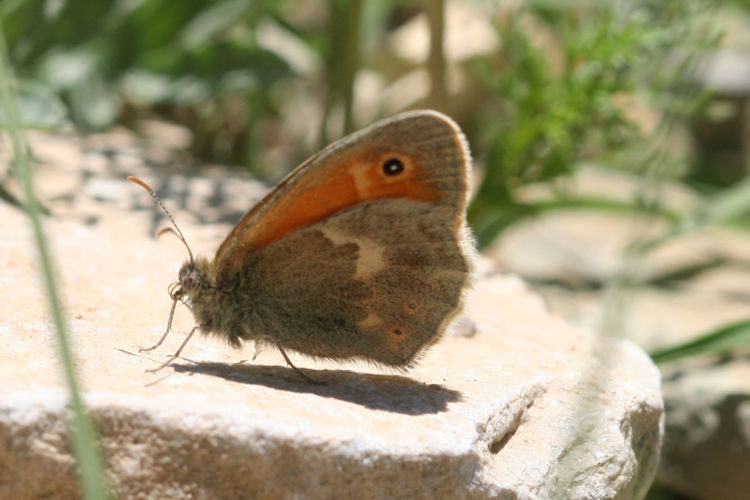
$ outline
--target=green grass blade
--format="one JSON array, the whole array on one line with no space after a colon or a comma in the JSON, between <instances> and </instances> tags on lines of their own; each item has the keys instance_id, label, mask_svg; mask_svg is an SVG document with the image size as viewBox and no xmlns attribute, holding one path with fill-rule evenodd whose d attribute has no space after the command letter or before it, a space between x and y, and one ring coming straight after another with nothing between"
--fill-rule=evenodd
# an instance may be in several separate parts
<instances>
[{"instance_id":1,"label":"green grass blade","mask_svg":"<svg viewBox=\"0 0 750 500\"><path fill-rule=\"evenodd\" d=\"M726 325L712 332L700 336L692 340L669 347L655 350L649 354L657 364L675 361L680 359L702 355L718 355L725 354L742 347L750 347L750 320L745 320Z\"/></svg>"},{"instance_id":2,"label":"green grass blade","mask_svg":"<svg viewBox=\"0 0 750 500\"><path fill-rule=\"evenodd\" d=\"M0 102L14 152L13 164L24 196L24 207L28 215L37 249L52 318L56 328L59 352L65 379L70 395L70 407L73 413L71 424L72 448L78 462L83 496L88 499L107 499L103 461L97 442L93 424L85 410L75 372L73 356L66 329L62 306L55 279L55 272L46 238L42 226L40 205L34 194L32 171L30 165L29 154L23 134L18 111L16 107L14 85L3 32L0 27Z\"/></svg>"},{"instance_id":3,"label":"green grass blade","mask_svg":"<svg viewBox=\"0 0 750 500\"><path fill-rule=\"evenodd\" d=\"M643 213L659 217L673 223L679 219L679 215L676 212L661 206L645 206L637 202L625 200L625 201L615 199L598 197L575 197L577 198L558 199L538 201L528 204L534 207L534 213L541 213L547 211L576 209L596 211L618 212L622 212L626 214Z\"/></svg>"}]
</instances>

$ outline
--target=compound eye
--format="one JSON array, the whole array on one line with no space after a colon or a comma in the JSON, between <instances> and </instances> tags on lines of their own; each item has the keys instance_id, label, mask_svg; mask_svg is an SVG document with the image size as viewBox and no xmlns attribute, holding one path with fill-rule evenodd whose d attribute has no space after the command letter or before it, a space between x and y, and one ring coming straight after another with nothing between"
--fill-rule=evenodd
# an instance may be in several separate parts
<instances>
[{"instance_id":1,"label":"compound eye","mask_svg":"<svg viewBox=\"0 0 750 500\"><path fill-rule=\"evenodd\" d=\"M195 269L186 269L180 271L179 278L180 284L182 288L186 291L190 291L194 289L198 286L199 280L199 275Z\"/></svg>"}]
</instances>

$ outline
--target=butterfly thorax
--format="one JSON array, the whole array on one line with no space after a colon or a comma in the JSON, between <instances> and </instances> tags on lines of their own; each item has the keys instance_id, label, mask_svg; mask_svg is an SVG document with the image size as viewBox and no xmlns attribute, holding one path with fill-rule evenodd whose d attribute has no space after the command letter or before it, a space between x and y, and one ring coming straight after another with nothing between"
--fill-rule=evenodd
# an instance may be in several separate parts
<instances>
[{"instance_id":1,"label":"butterfly thorax","mask_svg":"<svg viewBox=\"0 0 750 500\"><path fill-rule=\"evenodd\" d=\"M239 311L234 303L235 297L231 289L225 289L217 283L214 262L206 257L199 257L192 261L184 263L178 274L179 286L177 293L186 298L185 302L191 310L197 323L203 332L216 334L224 338L232 345L239 346L240 342L238 333L242 331L239 318L235 317L235 311Z\"/></svg>"}]
</instances>

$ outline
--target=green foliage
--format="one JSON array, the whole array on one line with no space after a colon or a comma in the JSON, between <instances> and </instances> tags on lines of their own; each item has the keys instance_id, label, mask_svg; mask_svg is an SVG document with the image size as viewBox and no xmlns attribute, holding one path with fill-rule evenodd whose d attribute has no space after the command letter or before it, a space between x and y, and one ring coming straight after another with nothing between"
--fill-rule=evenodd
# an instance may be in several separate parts
<instances>
[{"instance_id":1,"label":"green foliage","mask_svg":"<svg viewBox=\"0 0 750 500\"><path fill-rule=\"evenodd\" d=\"M278 111L272 92L286 82L316 78L311 74L298 75L278 48L263 46L257 36L259 24L269 20L324 62L324 119L319 134L321 143L327 143L329 114L343 109L343 131L352 130L354 75L368 65L367 57L375 54L392 12L415 10L414 2L319 1L315 5L324 13L315 21L300 21L295 12L306 4L298 1L198 0L81 1L9 0L0 5L0 21L5 28L13 62L22 78L41 84L63 98L73 124L82 129L100 128L154 114L182 121L195 132L194 151L221 161L252 163L262 118ZM659 109L684 115L693 101L675 90L686 81L684 68L664 61L689 43L692 51L708 39L693 24L702 2L635 0L631 2L524 2L496 22L502 46L475 68L494 104L478 109L487 167L484 180L468 214L483 247L509 224L545 209L519 200L519 188L533 183L553 183L575 171L577 162L607 154L610 158L646 141L618 101L621 96L658 101ZM438 22L431 29L445 29ZM612 203L603 198L602 208ZM440 0L429 4L439 8Z\"/></svg>"},{"instance_id":2,"label":"green foliage","mask_svg":"<svg viewBox=\"0 0 750 500\"><path fill-rule=\"evenodd\" d=\"M716 37L695 26L697 3L665 2L654 4L631 2L624 7L620 3L530 2L497 25L504 48L481 63L478 72L498 102L482 124L489 132L485 177L470 208L469 215L481 247L485 246L507 227L521 218L540 213L541 207L518 200L519 187L536 183L552 183L574 172L581 160L615 156L632 148L649 149L654 142L643 135L623 106L617 104L618 98L627 97L657 104L667 117L679 115L683 118L699 102L695 92L685 91L690 58L677 59L677 51L689 43L695 56L697 47L709 47ZM638 161L643 167L650 159L644 156ZM544 38L554 36L554 44Z\"/></svg>"},{"instance_id":3,"label":"green foliage","mask_svg":"<svg viewBox=\"0 0 750 500\"><path fill-rule=\"evenodd\" d=\"M81 128L104 128L122 118L126 106L181 105L191 106L208 100L260 92L294 74L287 62L273 52L258 45L255 35L255 24L260 14L273 15L280 3L270 2L188 0L177 2L161 0L132 1L98 0L49 2L42 0L16 0L3 5L0 15L14 63L22 77L41 82L60 94L68 105L75 125Z\"/></svg>"}]
</instances>

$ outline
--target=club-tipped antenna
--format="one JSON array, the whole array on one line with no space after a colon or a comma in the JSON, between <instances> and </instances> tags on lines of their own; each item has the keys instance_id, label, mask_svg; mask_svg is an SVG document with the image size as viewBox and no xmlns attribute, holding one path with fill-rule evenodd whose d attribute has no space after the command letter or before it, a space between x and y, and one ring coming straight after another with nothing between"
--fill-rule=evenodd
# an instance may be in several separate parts
<instances>
[{"instance_id":1,"label":"club-tipped antenna","mask_svg":"<svg viewBox=\"0 0 750 500\"><path fill-rule=\"evenodd\" d=\"M168 210L150 186L143 181L133 176L128 176L126 179L140 186L148 191L161 208L172 224L174 228L170 227L163 228L156 233L157 237L167 232L173 233L185 246L187 250L191 264L193 264L194 260L192 252L184 236L180 230L176 222Z\"/></svg>"}]
</instances>

